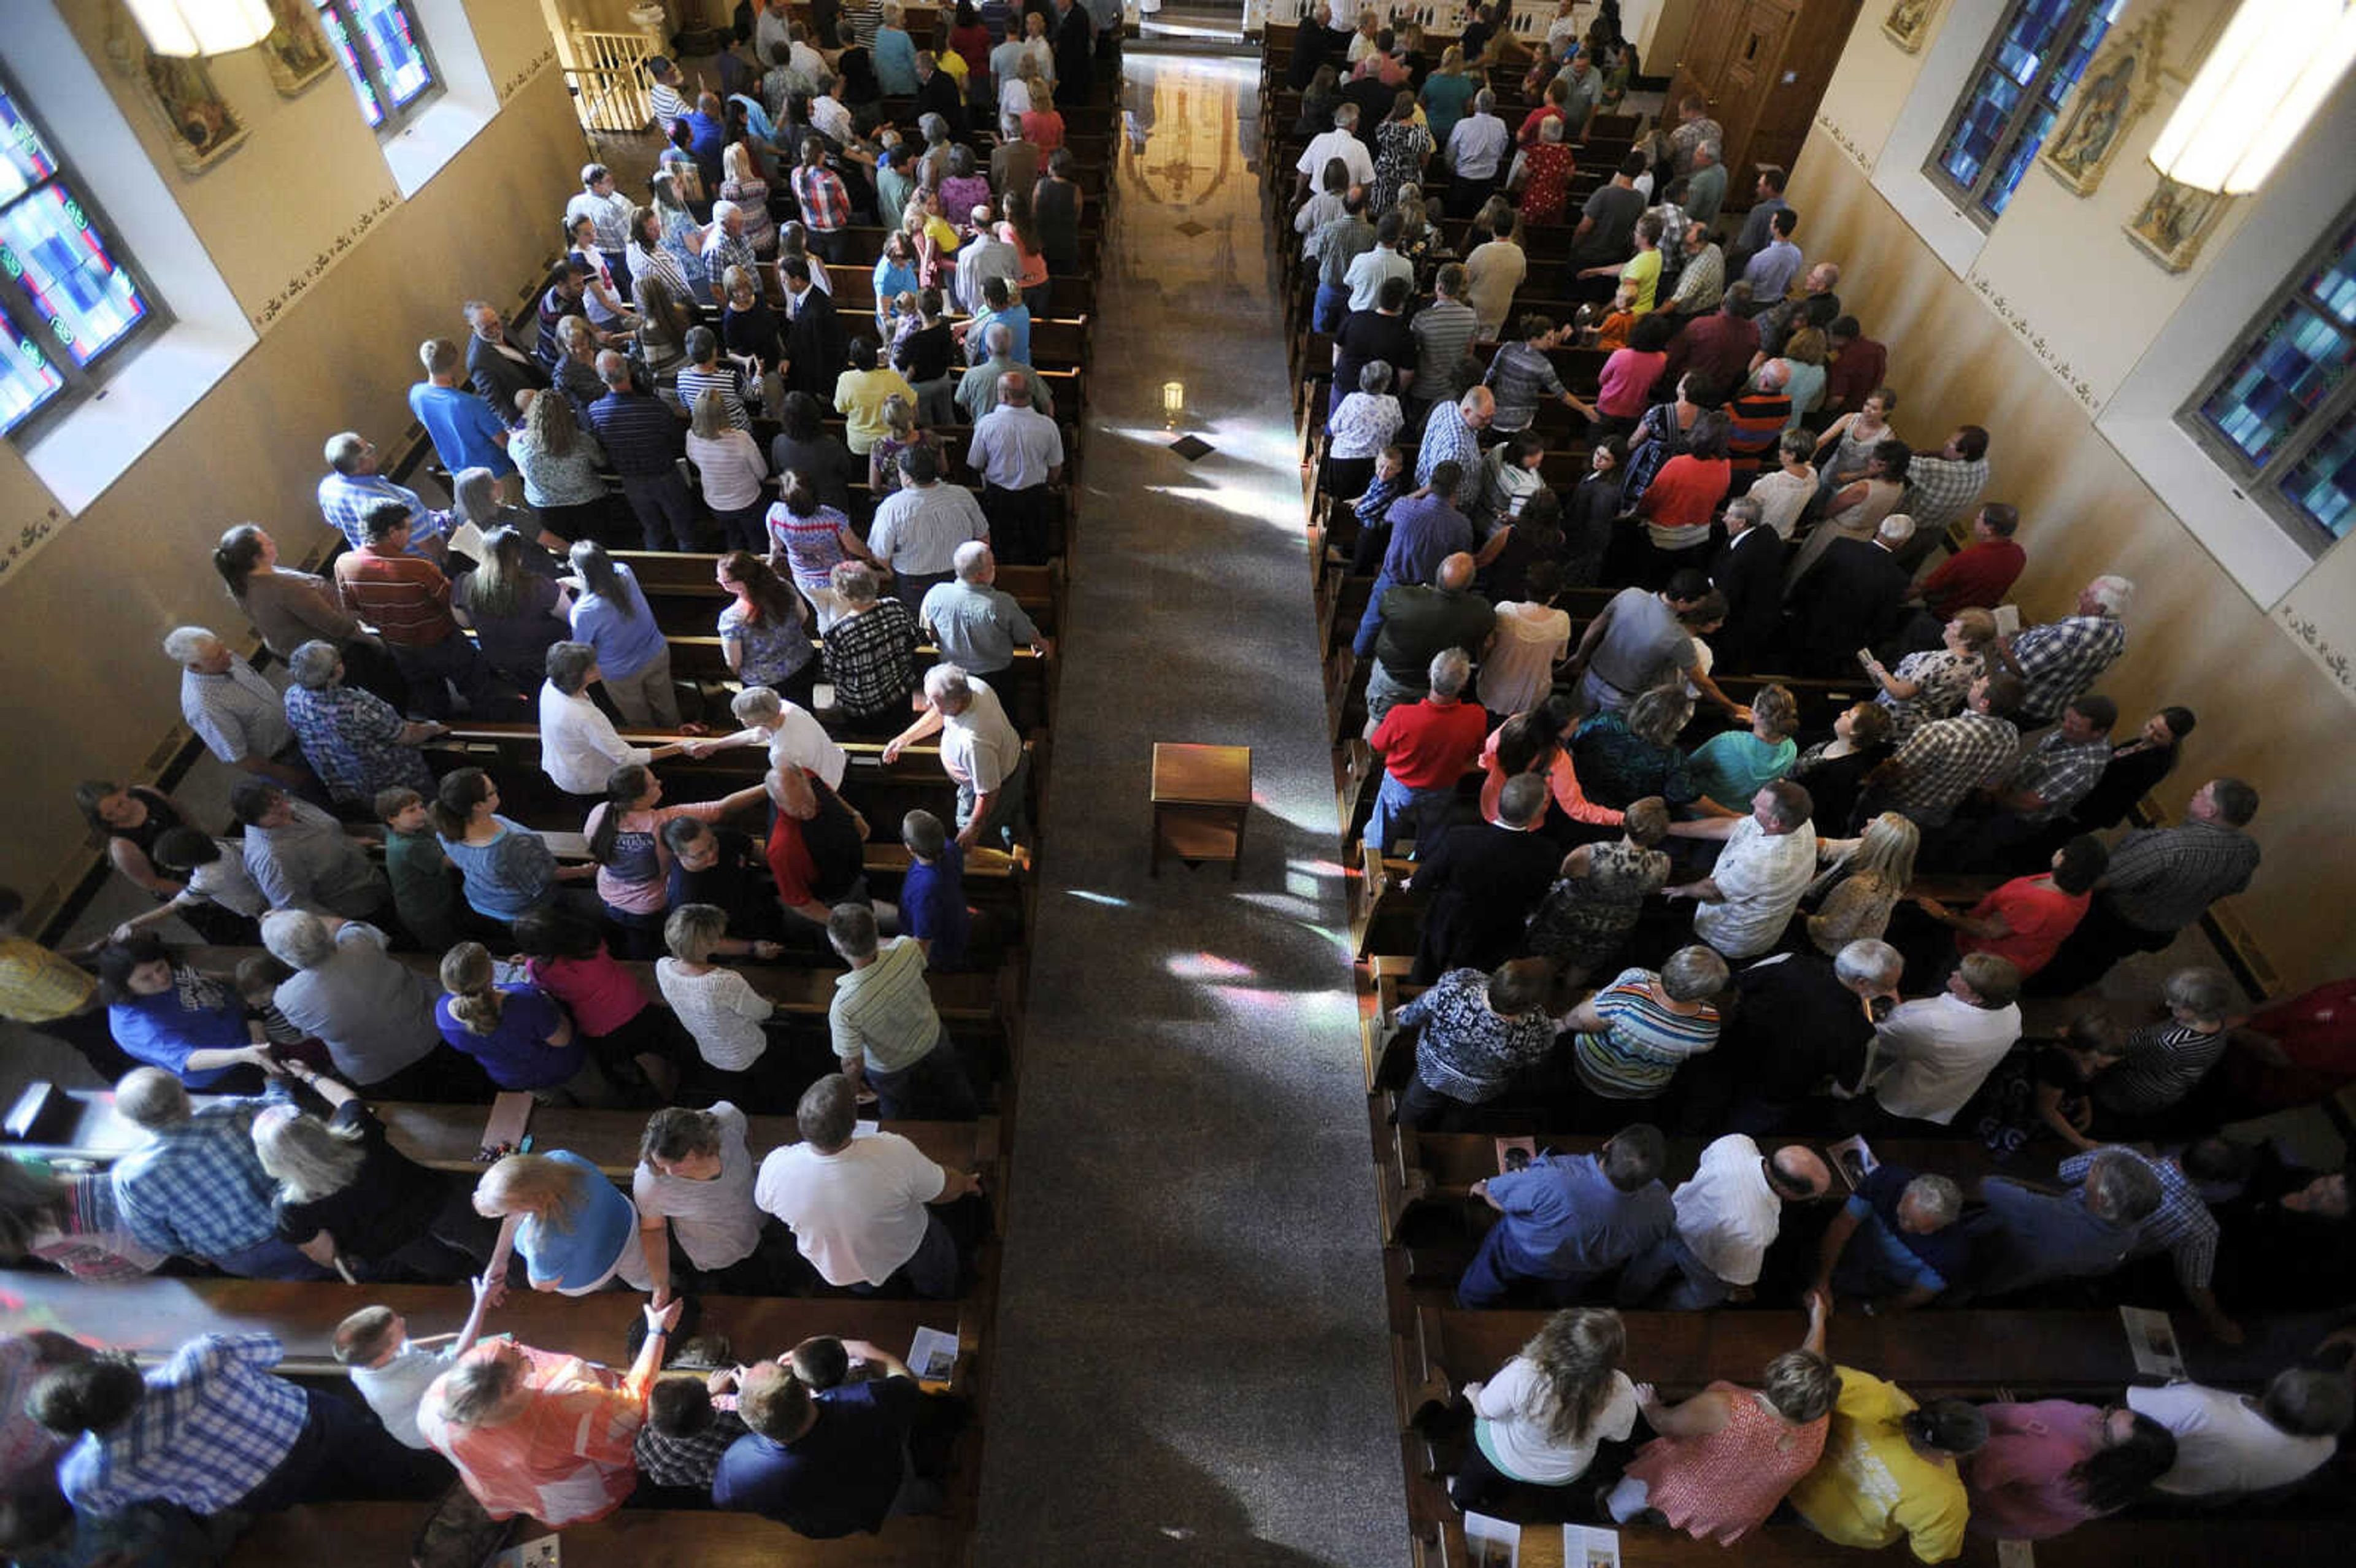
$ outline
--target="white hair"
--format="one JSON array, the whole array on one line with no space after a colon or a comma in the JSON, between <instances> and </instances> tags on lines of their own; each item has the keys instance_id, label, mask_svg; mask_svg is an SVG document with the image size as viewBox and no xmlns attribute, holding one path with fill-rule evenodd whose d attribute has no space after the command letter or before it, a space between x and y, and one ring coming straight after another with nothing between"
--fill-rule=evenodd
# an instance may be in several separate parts
<instances>
[{"instance_id":1,"label":"white hair","mask_svg":"<svg viewBox=\"0 0 2356 1568\"><path fill-rule=\"evenodd\" d=\"M325 962L337 949L335 936L319 917L305 910L282 910L264 914L260 926L264 947L274 956L298 969L311 969Z\"/></svg>"},{"instance_id":2,"label":"white hair","mask_svg":"<svg viewBox=\"0 0 2356 1568\"><path fill-rule=\"evenodd\" d=\"M1944 1228L1961 1216L1963 1195L1959 1185L1949 1178L1938 1174L1915 1177L1902 1191L1901 1200L1913 1201L1936 1228Z\"/></svg>"},{"instance_id":3,"label":"white hair","mask_svg":"<svg viewBox=\"0 0 2356 1568\"><path fill-rule=\"evenodd\" d=\"M1894 986L1903 970L1903 959L1898 950L1889 943L1875 939L1860 939L1846 944L1835 957L1835 975L1846 985L1873 984L1879 986Z\"/></svg>"},{"instance_id":4,"label":"white hair","mask_svg":"<svg viewBox=\"0 0 2356 1568\"><path fill-rule=\"evenodd\" d=\"M1430 686L1433 694L1451 698L1459 696L1471 677L1472 662L1462 648L1450 647L1434 656L1429 667Z\"/></svg>"},{"instance_id":5,"label":"white hair","mask_svg":"<svg viewBox=\"0 0 2356 1568\"><path fill-rule=\"evenodd\" d=\"M2107 574L2096 578L2087 585L2086 593L2100 608L2104 614L2115 618L2124 616L2131 606L2136 593L2136 586L2131 581L2121 576Z\"/></svg>"},{"instance_id":6,"label":"white hair","mask_svg":"<svg viewBox=\"0 0 2356 1568\"><path fill-rule=\"evenodd\" d=\"M763 687L748 687L737 694L731 703L731 710L734 717L747 724L763 724L780 716L782 711L781 702L775 690Z\"/></svg>"},{"instance_id":7,"label":"white hair","mask_svg":"<svg viewBox=\"0 0 2356 1568\"><path fill-rule=\"evenodd\" d=\"M937 707L946 703L954 704L959 712L971 704L972 698L966 670L958 666L946 663L935 666L926 672L923 683L926 695Z\"/></svg>"},{"instance_id":8,"label":"white hair","mask_svg":"<svg viewBox=\"0 0 2356 1568\"><path fill-rule=\"evenodd\" d=\"M990 547L984 541L969 540L958 547L953 556L953 569L958 581L969 582L978 581L990 557Z\"/></svg>"},{"instance_id":9,"label":"white hair","mask_svg":"<svg viewBox=\"0 0 2356 1568\"><path fill-rule=\"evenodd\" d=\"M199 656L205 644L220 642L217 635L209 628L193 625L181 625L168 632L162 640L162 649L166 656L181 664L187 664Z\"/></svg>"},{"instance_id":10,"label":"white hair","mask_svg":"<svg viewBox=\"0 0 2356 1568\"><path fill-rule=\"evenodd\" d=\"M742 210L738 204L731 200L722 199L714 202L712 208L712 223L717 226L724 222L727 217L739 214Z\"/></svg>"},{"instance_id":11,"label":"white hair","mask_svg":"<svg viewBox=\"0 0 2356 1568\"><path fill-rule=\"evenodd\" d=\"M342 657L335 645L323 640L315 639L305 643L294 650L287 662L291 675L297 684L307 689L324 689L333 681Z\"/></svg>"},{"instance_id":12,"label":"white hair","mask_svg":"<svg viewBox=\"0 0 2356 1568\"><path fill-rule=\"evenodd\" d=\"M1915 524L1912 517L1904 514L1891 514L1884 518L1877 528L1877 537L1879 541L1894 549L1906 543L1915 533Z\"/></svg>"}]
</instances>

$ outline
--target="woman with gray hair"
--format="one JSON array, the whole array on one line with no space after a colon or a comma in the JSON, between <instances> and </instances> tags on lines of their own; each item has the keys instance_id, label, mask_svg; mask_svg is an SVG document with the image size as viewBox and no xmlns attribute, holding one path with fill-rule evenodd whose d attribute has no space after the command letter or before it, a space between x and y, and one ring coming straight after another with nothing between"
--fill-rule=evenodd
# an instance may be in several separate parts
<instances>
[{"instance_id":1,"label":"woman with gray hair","mask_svg":"<svg viewBox=\"0 0 2356 1568\"><path fill-rule=\"evenodd\" d=\"M435 988L425 977L388 955L386 933L372 924L351 920L332 930L327 921L305 911L280 910L262 918L262 941L271 955L299 972L279 985L273 1002L291 1025L324 1042L339 1076L380 1099L469 1103L486 1100L491 1087L480 1070L443 1045L434 1020Z\"/></svg>"},{"instance_id":2,"label":"woman with gray hair","mask_svg":"<svg viewBox=\"0 0 2356 1568\"><path fill-rule=\"evenodd\" d=\"M775 1004L756 991L740 972L718 966L713 961L727 939L727 913L713 904L688 903L672 910L662 929L669 955L656 961L656 977L664 999L694 1040L701 1066L691 1074L698 1089L759 1111L792 1098L776 1072L786 1052L769 1053L770 1038L764 1027L776 1013Z\"/></svg>"},{"instance_id":3,"label":"woman with gray hair","mask_svg":"<svg viewBox=\"0 0 2356 1568\"><path fill-rule=\"evenodd\" d=\"M1573 1059L1580 1084L1589 1093L1612 1101L1649 1100L1665 1093L1680 1064L1716 1047L1720 1019L1710 999L1728 988L1730 975L1726 961L1710 947L1695 944L1675 952L1657 972L1633 966L1593 993L1570 1014L1567 1027L1577 1035Z\"/></svg>"},{"instance_id":4,"label":"woman with gray hair","mask_svg":"<svg viewBox=\"0 0 2356 1568\"><path fill-rule=\"evenodd\" d=\"M377 695L344 684L345 665L336 645L316 639L296 648L287 663L294 678L284 696L286 716L310 769L324 782L337 805L350 811L373 813L373 801L381 789L406 788L429 793L434 778L417 750L427 741L448 732L448 726L438 721L405 720L400 711Z\"/></svg>"},{"instance_id":5,"label":"woman with gray hair","mask_svg":"<svg viewBox=\"0 0 2356 1568\"><path fill-rule=\"evenodd\" d=\"M499 479L489 468L477 466L458 471L452 478L454 524L472 524L482 535L502 527L514 528L532 539L545 554L536 564L551 577L561 575L560 555L569 548L570 541L548 530L530 510L507 501L501 492Z\"/></svg>"},{"instance_id":6,"label":"woman with gray hair","mask_svg":"<svg viewBox=\"0 0 2356 1568\"><path fill-rule=\"evenodd\" d=\"M1324 486L1331 496L1351 499L1362 495L1374 478L1376 461L1402 427L1405 418L1398 400L1391 391L1395 370L1387 361L1376 357L1360 367L1356 389L1342 398L1329 416Z\"/></svg>"},{"instance_id":7,"label":"woman with gray hair","mask_svg":"<svg viewBox=\"0 0 2356 1568\"><path fill-rule=\"evenodd\" d=\"M251 1135L262 1169L279 1184L273 1200L279 1234L313 1261L355 1280L429 1284L454 1283L483 1272L492 1257L498 1227L474 1211L471 1180L427 1168L391 1147L383 1125L357 1093L334 1078L294 1061L286 1071L327 1104L331 1114L324 1120L290 1104L274 1104L256 1115Z\"/></svg>"},{"instance_id":8,"label":"woman with gray hair","mask_svg":"<svg viewBox=\"0 0 2356 1568\"><path fill-rule=\"evenodd\" d=\"M862 561L846 560L834 567L830 581L842 613L823 633L823 660L827 680L834 686L836 711L846 728L857 735L895 735L905 724L911 711L908 699L918 685L913 656L919 641L914 618L899 598L881 599L876 572Z\"/></svg>"},{"instance_id":9,"label":"woman with gray hair","mask_svg":"<svg viewBox=\"0 0 2356 1568\"><path fill-rule=\"evenodd\" d=\"M1605 709L1582 721L1571 741L1574 766L1590 801L1618 808L1644 796L1658 796L1673 808L1691 804L1700 793L1675 741L1692 718L1694 703L1678 686L1665 686L1644 692L1623 710Z\"/></svg>"}]
</instances>

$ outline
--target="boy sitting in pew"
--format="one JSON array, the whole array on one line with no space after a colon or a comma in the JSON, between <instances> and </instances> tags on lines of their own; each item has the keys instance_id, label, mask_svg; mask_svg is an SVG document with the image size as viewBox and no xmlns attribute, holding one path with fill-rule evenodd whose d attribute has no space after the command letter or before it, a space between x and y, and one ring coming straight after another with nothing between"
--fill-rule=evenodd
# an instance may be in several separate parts
<instances>
[{"instance_id":1,"label":"boy sitting in pew","mask_svg":"<svg viewBox=\"0 0 2356 1568\"><path fill-rule=\"evenodd\" d=\"M418 1411L428 1386L477 1343L487 1307L497 1293L488 1275L473 1280L474 1303L461 1328L453 1335L411 1339L403 1316L380 1305L353 1311L338 1324L331 1346L337 1361L346 1367L352 1382L390 1435L410 1449L431 1449L418 1426Z\"/></svg>"}]
</instances>

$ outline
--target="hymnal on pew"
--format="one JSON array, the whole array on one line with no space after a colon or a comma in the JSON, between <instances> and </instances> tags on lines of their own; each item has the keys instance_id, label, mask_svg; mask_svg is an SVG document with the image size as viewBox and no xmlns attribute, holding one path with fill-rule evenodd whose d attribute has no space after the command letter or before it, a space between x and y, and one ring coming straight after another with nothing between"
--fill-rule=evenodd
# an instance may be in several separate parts
<instances>
[{"instance_id":1,"label":"hymnal on pew","mask_svg":"<svg viewBox=\"0 0 2356 1568\"><path fill-rule=\"evenodd\" d=\"M2167 1312L2122 1306L2119 1310L2126 1332L2136 1369L2139 1373L2175 1380L2190 1377L2170 1319Z\"/></svg>"},{"instance_id":2,"label":"hymnal on pew","mask_svg":"<svg viewBox=\"0 0 2356 1568\"><path fill-rule=\"evenodd\" d=\"M947 1392L951 1385L958 1352L958 1342L955 1335L920 1325L916 1329L907 1359L908 1365L922 1386L929 1392Z\"/></svg>"},{"instance_id":3,"label":"hymnal on pew","mask_svg":"<svg viewBox=\"0 0 2356 1568\"><path fill-rule=\"evenodd\" d=\"M1850 1189L1855 1191L1879 1165L1862 1136L1857 1136L1827 1147L1826 1153Z\"/></svg>"},{"instance_id":4,"label":"hymnal on pew","mask_svg":"<svg viewBox=\"0 0 2356 1568\"><path fill-rule=\"evenodd\" d=\"M1502 1174L1523 1168L1537 1157L1535 1139L1529 1136L1496 1138L1494 1144L1498 1171Z\"/></svg>"},{"instance_id":5,"label":"hymnal on pew","mask_svg":"<svg viewBox=\"0 0 2356 1568\"><path fill-rule=\"evenodd\" d=\"M1617 1531L1596 1527L1567 1524L1563 1527L1564 1536L1563 1559L1565 1568L1621 1568L1619 1539Z\"/></svg>"},{"instance_id":6,"label":"hymnal on pew","mask_svg":"<svg viewBox=\"0 0 2356 1568\"><path fill-rule=\"evenodd\" d=\"M1469 1568L1518 1568L1518 1549L1521 1537L1521 1526L1515 1523L1469 1511L1463 1515L1463 1528L1468 1548Z\"/></svg>"}]
</instances>

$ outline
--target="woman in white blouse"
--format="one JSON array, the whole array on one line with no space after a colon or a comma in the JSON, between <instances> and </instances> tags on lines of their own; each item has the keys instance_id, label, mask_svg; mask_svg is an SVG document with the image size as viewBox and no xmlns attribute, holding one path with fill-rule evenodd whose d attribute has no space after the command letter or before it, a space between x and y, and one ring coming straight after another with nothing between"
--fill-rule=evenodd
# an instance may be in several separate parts
<instances>
[{"instance_id":1,"label":"woman in white blouse","mask_svg":"<svg viewBox=\"0 0 2356 1568\"><path fill-rule=\"evenodd\" d=\"M663 997L694 1040L703 1066L694 1074L699 1090L754 1110L778 1108L790 1098L771 1091L776 1060L768 1055L769 1038L763 1026L775 1015L775 1005L756 991L740 972L717 966L712 960L726 941L727 914L715 905L690 903L673 909L662 931L670 955L656 962L656 977Z\"/></svg>"},{"instance_id":2,"label":"woman in white blouse","mask_svg":"<svg viewBox=\"0 0 2356 1568\"><path fill-rule=\"evenodd\" d=\"M1602 1441L1625 1441L1633 1432L1640 1403L1640 1390L1621 1369L1626 1348L1623 1322L1616 1310L1574 1307L1556 1313L1492 1380L1466 1384L1458 1397L1472 1416L1471 1440L1449 1485L1451 1498L1462 1509L1493 1512L1518 1488L1565 1488L1586 1474Z\"/></svg>"}]
</instances>

